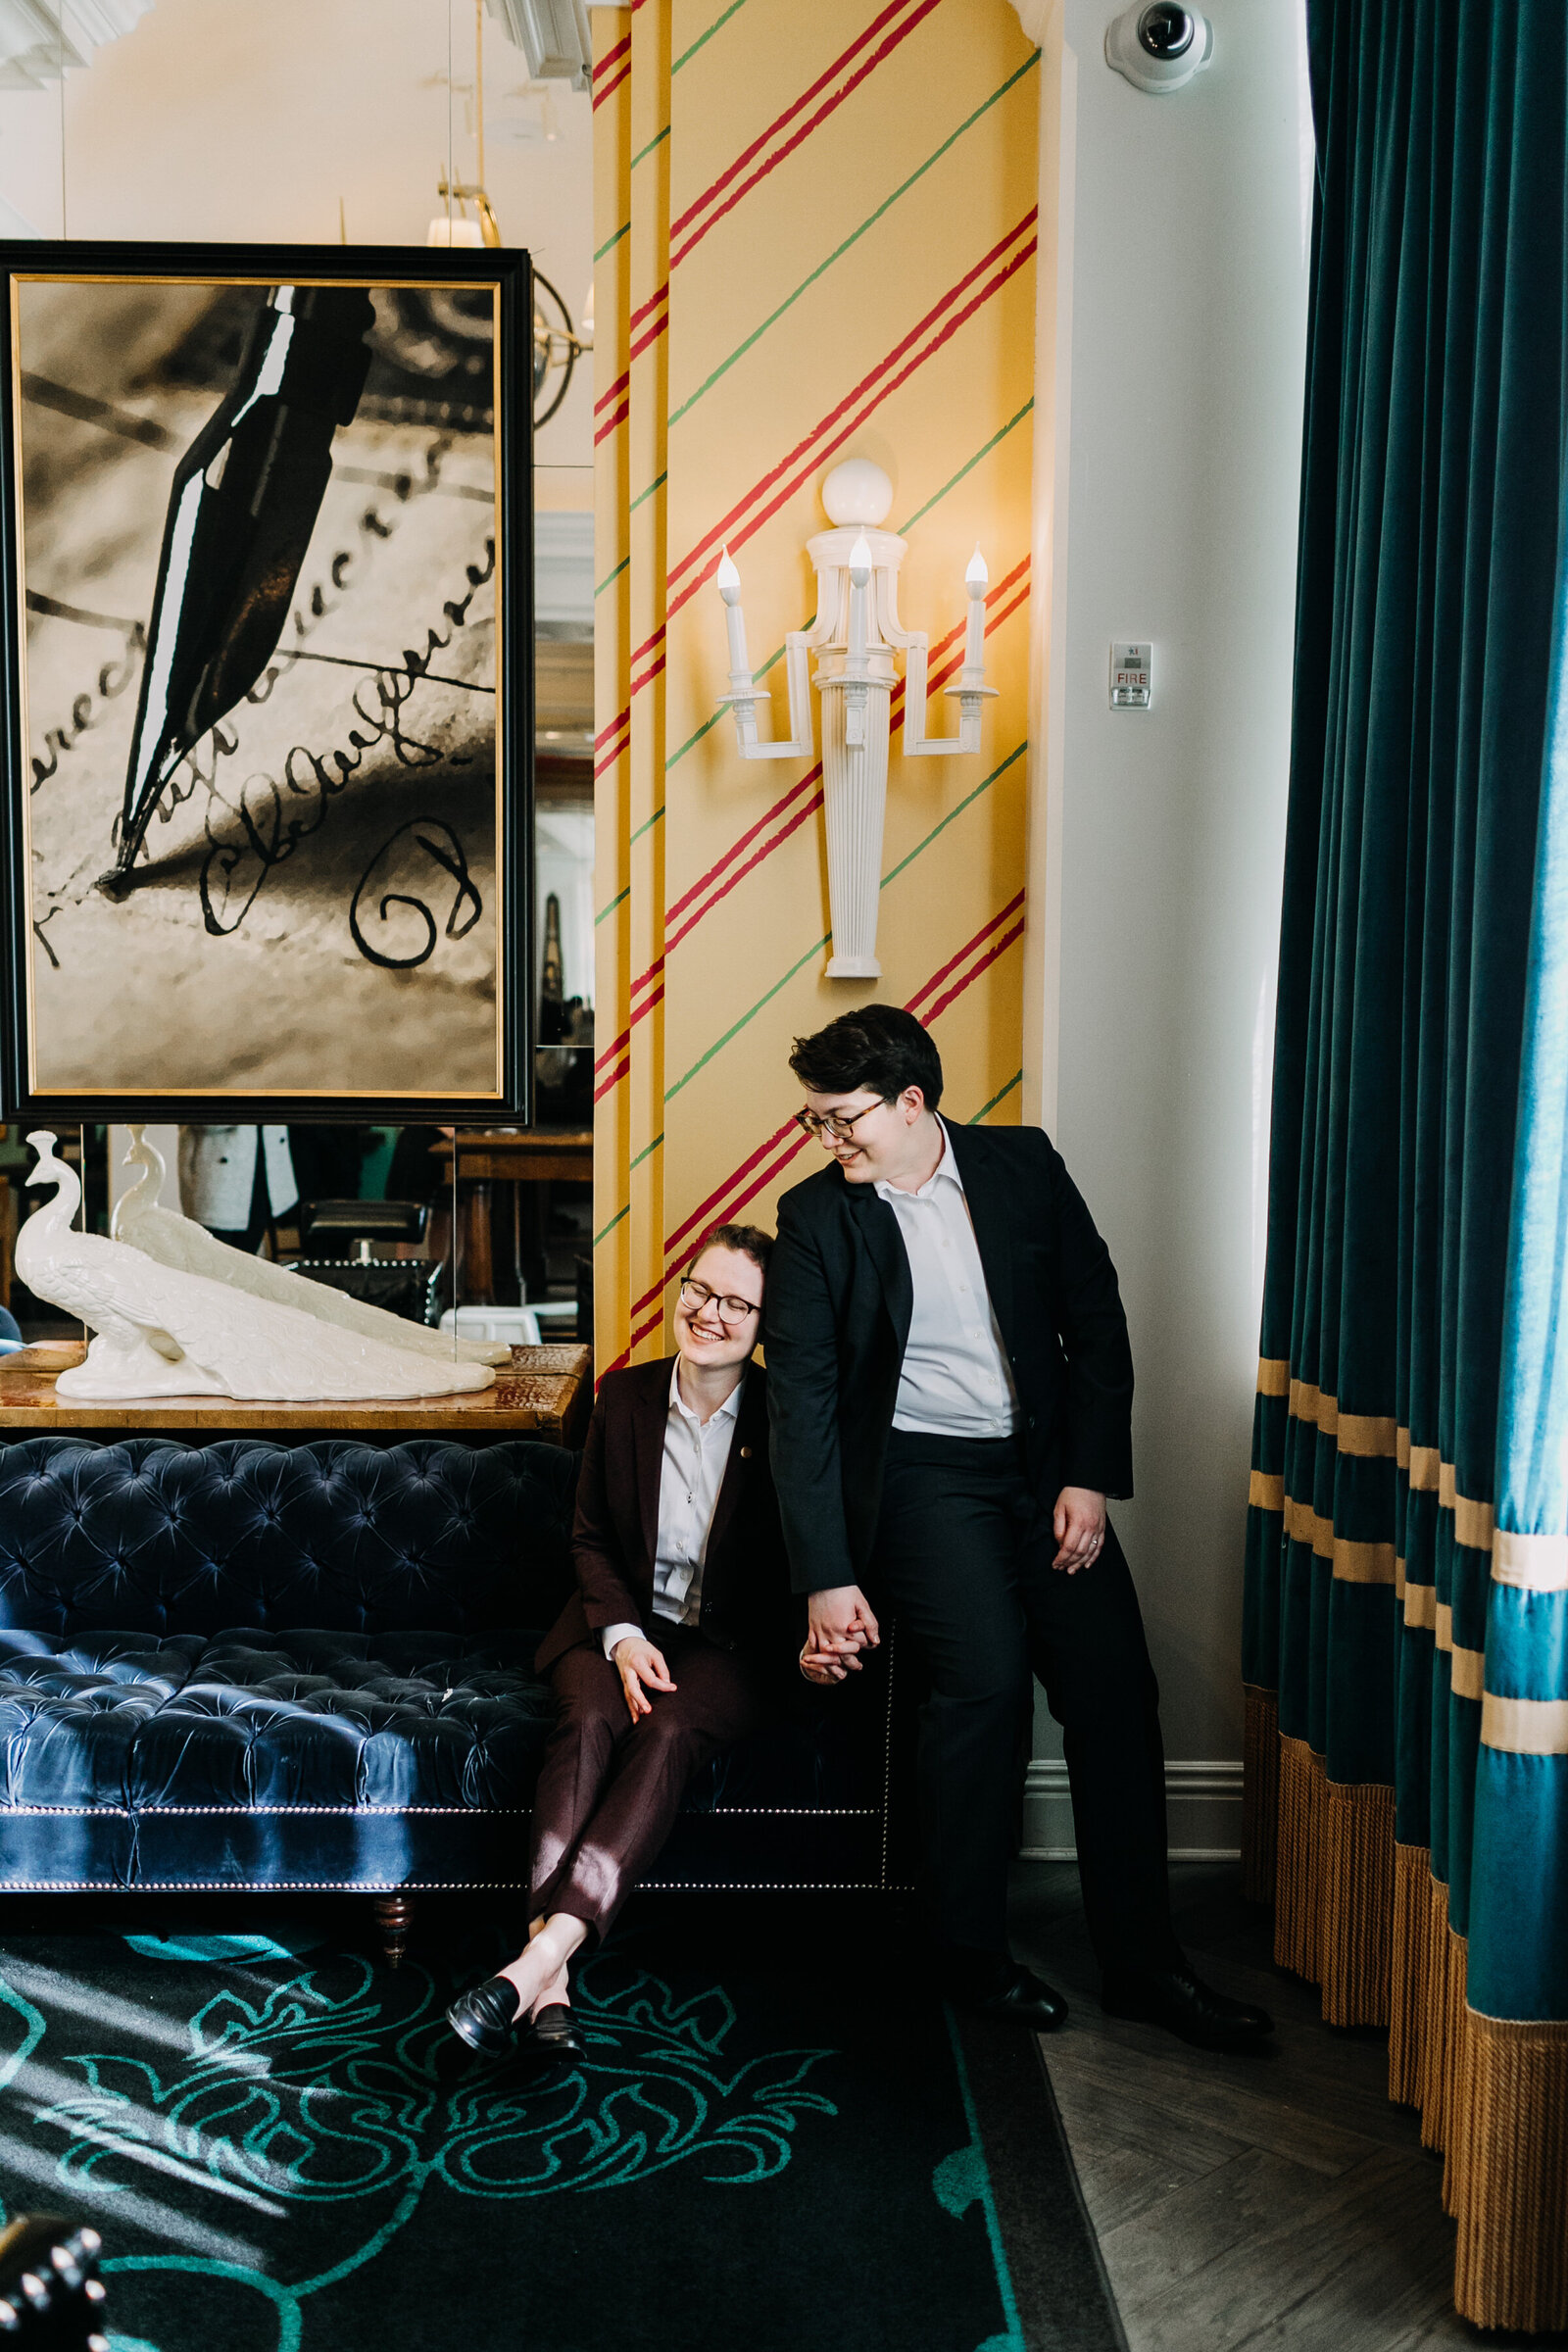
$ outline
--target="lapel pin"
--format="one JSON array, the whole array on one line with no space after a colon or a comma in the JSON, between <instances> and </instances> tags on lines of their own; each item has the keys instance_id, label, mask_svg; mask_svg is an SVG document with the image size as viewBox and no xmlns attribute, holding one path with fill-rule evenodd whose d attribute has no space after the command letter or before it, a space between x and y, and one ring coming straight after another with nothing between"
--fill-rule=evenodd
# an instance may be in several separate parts
<instances>
[{"instance_id":1,"label":"lapel pin","mask_svg":"<svg viewBox=\"0 0 1568 2352\"><path fill-rule=\"evenodd\" d=\"M752 1448L748 1446L743 1445L740 1449L740 1455L743 1460L751 1458L752 1452Z\"/></svg>"}]
</instances>

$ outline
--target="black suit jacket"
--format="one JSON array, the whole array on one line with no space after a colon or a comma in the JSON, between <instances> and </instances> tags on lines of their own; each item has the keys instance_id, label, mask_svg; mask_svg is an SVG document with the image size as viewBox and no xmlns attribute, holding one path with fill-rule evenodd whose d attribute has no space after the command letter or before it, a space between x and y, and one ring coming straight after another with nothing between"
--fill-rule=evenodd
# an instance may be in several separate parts
<instances>
[{"instance_id":1,"label":"black suit jacket","mask_svg":"<svg viewBox=\"0 0 1568 2352\"><path fill-rule=\"evenodd\" d=\"M765 1313L773 1469L795 1588L802 1592L862 1581L873 1550L886 1447L912 1308L912 1279L895 1212L869 1183L849 1184L835 1161L782 1196L767 1286ZM1114 1267L1061 1157L1039 1128L948 1127L989 1290L1019 1399L1026 1464L1045 1503L1064 1484L1121 1496L1131 1494L1132 1356Z\"/></svg>"},{"instance_id":2,"label":"black suit jacket","mask_svg":"<svg viewBox=\"0 0 1568 2352\"><path fill-rule=\"evenodd\" d=\"M563 1653L619 1622L637 1623L655 1640L655 1569L663 1447L673 1357L606 1374L586 1435L577 1490L571 1555L578 1588L537 1652L536 1667L544 1673ZM705 1557L699 1629L722 1647L784 1652L795 1635L790 1586L768 1458L767 1377L755 1362L749 1368Z\"/></svg>"}]
</instances>

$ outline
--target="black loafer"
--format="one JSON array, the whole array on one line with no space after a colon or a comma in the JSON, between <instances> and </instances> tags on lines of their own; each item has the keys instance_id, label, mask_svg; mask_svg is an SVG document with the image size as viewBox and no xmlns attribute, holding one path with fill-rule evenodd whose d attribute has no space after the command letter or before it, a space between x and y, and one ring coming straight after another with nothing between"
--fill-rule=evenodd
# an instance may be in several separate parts
<instances>
[{"instance_id":1,"label":"black loafer","mask_svg":"<svg viewBox=\"0 0 1568 2352\"><path fill-rule=\"evenodd\" d=\"M1042 1980L1022 1965L1011 1965L1005 1979L993 1989L979 1990L971 1984L959 1983L949 1986L949 1997L967 2011L1021 2026L1038 2033L1054 2032L1064 2024L1069 2013L1066 2001Z\"/></svg>"},{"instance_id":2,"label":"black loafer","mask_svg":"<svg viewBox=\"0 0 1568 2352\"><path fill-rule=\"evenodd\" d=\"M586 2055L586 2048L572 2009L566 2003L552 2003L535 2014L528 2032L523 2038L523 2045L540 2066L552 2066L579 2059Z\"/></svg>"},{"instance_id":3,"label":"black loafer","mask_svg":"<svg viewBox=\"0 0 1568 2352\"><path fill-rule=\"evenodd\" d=\"M496 2058L508 2052L518 2037L518 2031L526 2022L517 2012L518 1994L510 1980L496 1975L454 2001L445 2014L455 2034L477 2053Z\"/></svg>"},{"instance_id":4,"label":"black loafer","mask_svg":"<svg viewBox=\"0 0 1568 2352\"><path fill-rule=\"evenodd\" d=\"M1207 1985L1185 1961L1170 1970L1105 1973L1102 2006L1110 2015L1158 2025L1194 2046L1219 2052L1257 2051L1275 2030L1271 2016L1260 2008L1232 1999Z\"/></svg>"}]
</instances>

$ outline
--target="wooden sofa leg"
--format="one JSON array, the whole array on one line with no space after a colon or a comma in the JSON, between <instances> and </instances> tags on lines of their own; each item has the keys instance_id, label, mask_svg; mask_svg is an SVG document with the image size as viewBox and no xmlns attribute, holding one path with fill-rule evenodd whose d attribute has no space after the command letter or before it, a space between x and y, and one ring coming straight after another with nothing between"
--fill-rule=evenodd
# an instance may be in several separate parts
<instances>
[{"instance_id":1,"label":"wooden sofa leg","mask_svg":"<svg viewBox=\"0 0 1568 2352\"><path fill-rule=\"evenodd\" d=\"M415 1907L413 1899L404 1893L380 1894L372 1898L376 1924L385 1956L390 1967L397 1968L406 1954Z\"/></svg>"}]
</instances>

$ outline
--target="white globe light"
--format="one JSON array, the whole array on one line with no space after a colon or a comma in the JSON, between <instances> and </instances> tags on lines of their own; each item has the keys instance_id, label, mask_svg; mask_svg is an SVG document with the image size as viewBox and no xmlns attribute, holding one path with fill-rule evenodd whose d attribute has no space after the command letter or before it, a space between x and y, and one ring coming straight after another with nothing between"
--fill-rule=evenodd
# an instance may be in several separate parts
<instances>
[{"instance_id":1,"label":"white globe light","mask_svg":"<svg viewBox=\"0 0 1568 2352\"><path fill-rule=\"evenodd\" d=\"M839 526L854 524L880 526L892 506L893 486L887 471L868 459L851 457L834 467L821 486L821 503L831 522Z\"/></svg>"}]
</instances>

